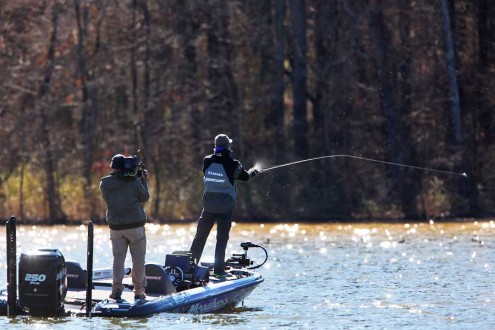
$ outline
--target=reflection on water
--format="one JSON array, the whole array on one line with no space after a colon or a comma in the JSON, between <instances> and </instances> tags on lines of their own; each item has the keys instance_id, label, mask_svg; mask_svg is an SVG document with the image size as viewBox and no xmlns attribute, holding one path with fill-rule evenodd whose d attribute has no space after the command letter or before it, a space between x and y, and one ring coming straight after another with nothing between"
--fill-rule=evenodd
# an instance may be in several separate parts
<instances>
[{"instance_id":1,"label":"reflection on water","mask_svg":"<svg viewBox=\"0 0 495 330\"><path fill-rule=\"evenodd\" d=\"M227 254L243 252L239 245L242 241L251 241L267 248L270 259L260 270L266 281L246 299L245 305L224 313L207 315L161 314L141 319L33 319L18 317L14 319L1 318L0 323L21 328L28 325L40 328L146 328L159 328L187 329L203 326L207 328L266 329L274 327L292 329L430 328L435 329L452 329L495 328L494 304L495 298L495 285L492 280L495 258L493 238L495 223L490 220L464 223L358 224L263 224L250 225L238 224L232 230ZM85 266L86 244L86 226L63 227L18 226L18 257L21 252L37 248L58 247L67 260L76 260ZM147 225L148 245L147 261L164 263L165 254L177 250L187 250L195 232L195 224L181 225ZM96 227L95 232L95 268L108 268L112 260L107 227ZM0 281L5 284L5 249L0 249ZM213 231L205 249L205 255L213 255L215 236ZM263 261L263 252L252 249L249 254L254 260ZM5 235L0 235L0 244L5 247Z\"/></svg>"}]
</instances>

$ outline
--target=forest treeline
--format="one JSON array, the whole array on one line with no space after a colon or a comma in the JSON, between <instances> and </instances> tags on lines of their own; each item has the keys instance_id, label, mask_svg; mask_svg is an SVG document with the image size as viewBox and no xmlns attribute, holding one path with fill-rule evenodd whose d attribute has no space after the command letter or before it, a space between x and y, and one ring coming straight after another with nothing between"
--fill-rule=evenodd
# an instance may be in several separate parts
<instances>
[{"instance_id":1,"label":"forest treeline","mask_svg":"<svg viewBox=\"0 0 495 330\"><path fill-rule=\"evenodd\" d=\"M495 136L493 112L495 97L491 92L494 81L495 2L487 0L261 0L257 1L185 0L20 0L0 2L0 218L16 217L27 222L60 223L105 219L105 207L99 191L99 179L108 173L110 160L115 153L139 154L148 169L152 197L145 207L151 221L164 222L196 219L201 209L203 156L212 152L214 135L226 132L233 140L234 156L248 168L256 164L263 167L326 155L341 154L468 174L468 178L346 158L321 159L267 172L247 183L238 183L238 205L234 219L248 221L417 219L489 216L495 213Z\"/></svg>"}]
</instances>

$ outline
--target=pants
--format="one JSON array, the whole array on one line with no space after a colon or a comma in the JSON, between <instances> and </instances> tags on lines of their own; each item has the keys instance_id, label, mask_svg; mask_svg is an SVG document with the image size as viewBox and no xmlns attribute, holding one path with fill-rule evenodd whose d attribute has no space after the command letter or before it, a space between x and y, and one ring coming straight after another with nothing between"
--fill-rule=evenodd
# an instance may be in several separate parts
<instances>
[{"instance_id":1,"label":"pants","mask_svg":"<svg viewBox=\"0 0 495 330\"><path fill-rule=\"evenodd\" d=\"M225 272L225 252L229 238L229 234L231 227L233 211L221 214L215 213L211 213L203 209L200 217L198 221L197 231L191 246L192 256L199 262L203 252L206 241L213 226L216 220L217 226L217 230L215 254L214 269L214 273L221 274Z\"/></svg>"},{"instance_id":2,"label":"pants","mask_svg":"<svg viewBox=\"0 0 495 330\"><path fill-rule=\"evenodd\" d=\"M128 248L130 250L132 261L132 269L131 276L135 294L139 295L143 294L146 286L145 267L146 243L145 226L140 226L142 227L120 230L114 230L110 229L110 237L112 245L113 259L113 279L112 290L118 289L123 290L123 285L122 283L124 275L125 260Z\"/></svg>"}]
</instances>

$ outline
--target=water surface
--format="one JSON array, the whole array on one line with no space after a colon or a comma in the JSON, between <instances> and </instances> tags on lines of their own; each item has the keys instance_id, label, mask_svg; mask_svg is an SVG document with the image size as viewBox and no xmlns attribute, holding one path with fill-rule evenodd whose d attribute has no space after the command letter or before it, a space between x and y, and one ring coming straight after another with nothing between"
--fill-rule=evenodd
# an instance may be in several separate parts
<instances>
[{"instance_id":1,"label":"water surface","mask_svg":"<svg viewBox=\"0 0 495 330\"><path fill-rule=\"evenodd\" d=\"M495 329L495 285L492 279L495 260L493 237L495 223L489 220L462 223L358 224L259 224L253 225L237 224L232 230L227 254L243 252L239 244L245 240L265 246L269 253L269 262L258 270L266 279L237 309L227 313L196 315L165 313L141 319L70 318L62 319L53 318L45 319L20 317L12 318L0 317L0 325L18 328L26 327L58 329L115 329L124 327L131 329L197 329L268 329L272 328L291 329ZM60 249L67 260L76 260L85 266L86 244L86 227L44 227L18 226L17 245L18 253L37 248L55 247ZM176 250L187 250L195 232L195 224L181 225L147 225L148 248L147 261L163 263L166 254ZM95 227L95 268L108 268L112 260L107 227ZM0 283L6 283L5 249L0 250ZM205 249L205 255L213 255L215 234L213 231ZM262 261L262 251L249 251L252 259ZM5 235L1 235L0 246L5 246Z\"/></svg>"}]
</instances>

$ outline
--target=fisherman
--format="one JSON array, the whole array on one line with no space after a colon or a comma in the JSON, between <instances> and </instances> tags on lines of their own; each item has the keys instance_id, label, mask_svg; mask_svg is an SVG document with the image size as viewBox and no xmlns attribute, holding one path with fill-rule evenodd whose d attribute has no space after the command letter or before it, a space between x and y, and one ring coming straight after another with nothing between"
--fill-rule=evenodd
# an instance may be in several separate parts
<instances>
[{"instance_id":1,"label":"fisherman","mask_svg":"<svg viewBox=\"0 0 495 330\"><path fill-rule=\"evenodd\" d=\"M113 260L113 278L111 298L117 300L121 299L123 288L124 266L128 248L132 257L132 282L135 296L135 300L146 298L145 291L146 284L145 269L146 242L145 227L147 217L142 204L147 202L150 196L148 190L147 171L143 169L139 177L126 173L125 162L127 158L119 153L112 158L110 166L113 170L108 176L101 178L100 189L107 206L106 219L110 229L110 239L112 244Z\"/></svg>"},{"instance_id":2,"label":"fisherman","mask_svg":"<svg viewBox=\"0 0 495 330\"><path fill-rule=\"evenodd\" d=\"M218 134L214 140L214 153L205 157L203 163L204 182L203 209L198 222L196 234L192 243L190 250L195 261L199 262L203 252L206 241L215 222L217 223L217 231L214 266L214 276L220 279L224 278L229 275L225 270L225 254L232 222L233 210L236 204L236 191L235 180L246 181L260 173L257 169L253 168L247 171L243 167L239 161L232 158L231 155L232 151L230 147L233 140L224 134Z\"/></svg>"}]
</instances>

